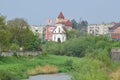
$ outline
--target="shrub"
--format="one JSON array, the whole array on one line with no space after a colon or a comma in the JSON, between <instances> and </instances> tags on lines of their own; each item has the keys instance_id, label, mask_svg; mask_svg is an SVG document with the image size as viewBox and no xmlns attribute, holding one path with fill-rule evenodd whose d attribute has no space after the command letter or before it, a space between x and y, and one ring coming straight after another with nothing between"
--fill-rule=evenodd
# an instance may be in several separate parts
<instances>
[{"instance_id":1,"label":"shrub","mask_svg":"<svg viewBox=\"0 0 120 80\"><path fill-rule=\"evenodd\" d=\"M101 49L96 49L94 50L87 50L86 53L86 57L96 59L105 63L106 66L110 66L111 65L111 61L110 56L107 50L103 49L105 50Z\"/></svg>"},{"instance_id":2,"label":"shrub","mask_svg":"<svg viewBox=\"0 0 120 80\"><path fill-rule=\"evenodd\" d=\"M19 80L16 76L11 73L7 71L0 70L0 80Z\"/></svg>"},{"instance_id":3,"label":"shrub","mask_svg":"<svg viewBox=\"0 0 120 80\"><path fill-rule=\"evenodd\" d=\"M79 61L77 62L74 62L73 67L74 71L72 72L73 78L72 76L72 80L109 80L109 79L105 70L104 66L99 60L89 59L84 58Z\"/></svg>"},{"instance_id":4,"label":"shrub","mask_svg":"<svg viewBox=\"0 0 120 80\"><path fill-rule=\"evenodd\" d=\"M65 61L65 67L66 65L68 70L74 69L73 68L73 60L70 59Z\"/></svg>"}]
</instances>

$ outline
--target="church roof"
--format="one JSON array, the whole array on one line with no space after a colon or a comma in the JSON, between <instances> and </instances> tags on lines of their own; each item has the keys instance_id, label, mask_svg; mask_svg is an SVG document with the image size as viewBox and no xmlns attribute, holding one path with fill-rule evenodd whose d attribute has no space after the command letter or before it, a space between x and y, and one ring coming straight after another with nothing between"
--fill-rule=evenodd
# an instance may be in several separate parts
<instances>
[{"instance_id":1,"label":"church roof","mask_svg":"<svg viewBox=\"0 0 120 80\"><path fill-rule=\"evenodd\" d=\"M61 11L58 17L59 18L63 18L64 20L64 16L62 12Z\"/></svg>"},{"instance_id":2,"label":"church roof","mask_svg":"<svg viewBox=\"0 0 120 80\"><path fill-rule=\"evenodd\" d=\"M72 24L68 19L65 23L66 26L72 26Z\"/></svg>"}]
</instances>

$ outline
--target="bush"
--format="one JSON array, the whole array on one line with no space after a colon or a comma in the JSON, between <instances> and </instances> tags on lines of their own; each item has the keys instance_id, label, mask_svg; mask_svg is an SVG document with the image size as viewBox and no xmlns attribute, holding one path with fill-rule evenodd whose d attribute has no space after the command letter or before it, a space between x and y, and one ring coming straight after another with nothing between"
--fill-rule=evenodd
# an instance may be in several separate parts
<instances>
[{"instance_id":1,"label":"bush","mask_svg":"<svg viewBox=\"0 0 120 80\"><path fill-rule=\"evenodd\" d=\"M0 80L19 80L16 76L11 73L7 71L0 70Z\"/></svg>"},{"instance_id":2,"label":"bush","mask_svg":"<svg viewBox=\"0 0 120 80\"><path fill-rule=\"evenodd\" d=\"M106 66L110 66L111 65L111 61L110 56L107 50L103 49L105 50L101 49L96 49L94 50L87 50L86 53L86 57L96 59L105 63Z\"/></svg>"},{"instance_id":3,"label":"bush","mask_svg":"<svg viewBox=\"0 0 120 80\"><path fill-rule=\"evenodd\" d=\"M65 67L66 65L68 70L74 69L73 68L73 60L70 59L65 61Z\"/></svg>"},{"instance_id":4,"label":"bush","mask_svg":"<svg viewBox=\"0 0 120 80\"><path fill-rule=\"evenodd\" d=\"M75 62L74 61L73 67L74 71L72 72L73 78L72 76L72 80L109 80L109 79L106 72L104 65L98 60L90 59L82 58L84 59L79 60L81 61Z\"/></svg>"}]
</instances>

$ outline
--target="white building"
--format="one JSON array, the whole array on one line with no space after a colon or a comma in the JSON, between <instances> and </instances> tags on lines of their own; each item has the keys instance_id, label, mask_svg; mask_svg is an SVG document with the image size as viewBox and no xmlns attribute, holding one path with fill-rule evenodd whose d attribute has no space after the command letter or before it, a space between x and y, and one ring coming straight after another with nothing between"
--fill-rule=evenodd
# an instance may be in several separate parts
<instances>
[{"instance_id":1,"label":"white building","mask_svg":"<svg viewBox=\"0 0 120 80\"><path fill-rule=\"evenodd\" d=\"M30 26L30 27L33 33L38 35L40 39L41 37L42 39L42 34L43 36L45 26L37 25L34 25Z\"/></svg>"},{"instance_id":2,"label":"white building","mask_svg":"<svg viewBox=\"0 0 120 80\"><path fill-rule=\"evenodd\" d=\"M101 24L89 24L87 30L88 34L97 35L104 35L109 33L109 28L115 25L113 24L115 23L106 23L108 24L103 23Z\"/></svg>"},{"instance_id":3,"label":"white building","mask_svg":"<svg viewBox=\"0 0 120 80\"><path fill-rule=\"evenodd\" d=\"M62 42L66 41L66 34L65 27L61 24L57 24L55 29L53 30L52 37L52 41L58 42Z\"/></svg>"}]
</instances>

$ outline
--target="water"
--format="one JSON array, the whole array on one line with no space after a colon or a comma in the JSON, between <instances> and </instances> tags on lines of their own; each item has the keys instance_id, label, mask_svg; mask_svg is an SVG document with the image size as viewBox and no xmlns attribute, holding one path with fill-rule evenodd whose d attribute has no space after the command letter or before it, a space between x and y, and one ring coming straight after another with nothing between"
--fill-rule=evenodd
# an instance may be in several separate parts
<instances>
[{"instance_id":1,"label":"water","mask_svg":"<svg viewBox=\"0 0 120 80\"><path fill-rule=\"evenodd\" d=\"M64 73L59 73L55 74L47 74L43 75L31 76L30 75L29 80L71 80L71 77L68 75Z\"/></svg>"}]
</instances>

